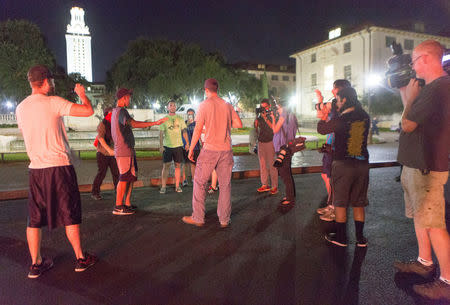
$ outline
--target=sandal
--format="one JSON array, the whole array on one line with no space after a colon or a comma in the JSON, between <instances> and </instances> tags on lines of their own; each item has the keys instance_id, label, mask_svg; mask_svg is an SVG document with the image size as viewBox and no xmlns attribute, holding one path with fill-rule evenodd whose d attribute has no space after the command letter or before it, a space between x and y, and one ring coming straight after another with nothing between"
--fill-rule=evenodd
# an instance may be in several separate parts
<instances>
[{"instance_id":1,"label":"sandal","mask_svg":"<svg viewBox=\"0 0 450 305\"><path fill-rule=\"evenodd\" d=\"M288 199L283 199L280 203L281 206L292 206L296 203L295 202L287 200Z\"/></svg>"},{"instance_id":2,"label":"sandal","mask_svg":"<svg viewBox=\"0 0 450 305\"><path fill-rule=\"evenodd\" d=\"M208 191L206 191L210 194L212 194L217 191L218 191L218 187L214 188L213 188L212 184L208 189Z\"/></svg>"}]
</instances>

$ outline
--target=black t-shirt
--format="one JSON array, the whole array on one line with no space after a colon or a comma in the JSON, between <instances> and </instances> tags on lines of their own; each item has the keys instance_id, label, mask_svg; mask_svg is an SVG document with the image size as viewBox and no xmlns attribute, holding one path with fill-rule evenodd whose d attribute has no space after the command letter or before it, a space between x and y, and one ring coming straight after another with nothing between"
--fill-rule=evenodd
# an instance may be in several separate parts
<instances>
[{"instance_id":1,"label":"black t-shirt","mask_svg":"<svg viewBox=\"0 0 450 305\"><path fill-rule=\"evenodd\" d=\"M409 133L401 132L399 142L398 161L402 164L409 167L419 169L435 171L448 171L448 161L450 145L450 76L445 76L437 79L423 87L418 96L414 101L407 116L408 120L416 122L418 125L415 130Z\"/></svg>"},{"instance_id":2,"label":"black t-shirt","mask_svg":"<svg viewBox=\"0 0 450 305\"><path fill-rule=\"evenodd\" d=\"M273 140L273 136L274 136L272 128L265 122L264 118L262 118L261 116L257 118L258 124L259 133L258 134L258 141L264 143L270 142ZM270 118L267 119L270 120Z\"/></svg>"},{"instance_id":3,"label":"black t-shirt","mask_svg":"<svg viewBox=\"0 0 450 305\"><path fill-rule=\"evenodd\" d=\"M367 138L370 125L370 119L368 114L361 108L356 108L355 110L344 114L340 114L329 121L319 121L317 128L317 131L321 134L328 134L334 132L335 134L334 150L333 159L338 160L354 159L368 162L369 158L369 154L367 148Z\"/></svg>"}]
</instances>

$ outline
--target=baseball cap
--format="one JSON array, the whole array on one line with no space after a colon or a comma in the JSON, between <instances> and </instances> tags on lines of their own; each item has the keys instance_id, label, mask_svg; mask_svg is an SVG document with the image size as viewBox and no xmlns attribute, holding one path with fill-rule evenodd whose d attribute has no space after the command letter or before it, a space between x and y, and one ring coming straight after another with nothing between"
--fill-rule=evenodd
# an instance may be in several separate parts
<instances>
[{"instance_id":1,"label":"baseball cap","mask_svg":"<svg viewBox=\"0 0 450 305\"><path fill-rule=\"evenodd\" d=\"M132 95L133 90L132 90L125 88L121 88L117 91L116 96L116 97L118 100L127 95Z\"/></svg>"},{"instance_id":2,"label":"baseball cap","mask_svg":"<svg viewBox=\"0 0 450 305\"><path fill-rule=\"evenodd\" d=\"M54 78L54 77L51 71L46 66L42 65L36 65L32 67L28 71L27 75L28 81L31 82L42 81L46 79L50 79Z\"/></svg>"},{"instance_id":3,"label":"baseball cap","mask_svg":"<svg viewBox=\"0 0 450 305\"><path fill-rule=\"evenodd\" d=\"M206 88L214 92L217 92L219 86L217 80L213 78L208 78L210 79L206 79L204 84L204 88Z\"/></svg>"}]
</instances>

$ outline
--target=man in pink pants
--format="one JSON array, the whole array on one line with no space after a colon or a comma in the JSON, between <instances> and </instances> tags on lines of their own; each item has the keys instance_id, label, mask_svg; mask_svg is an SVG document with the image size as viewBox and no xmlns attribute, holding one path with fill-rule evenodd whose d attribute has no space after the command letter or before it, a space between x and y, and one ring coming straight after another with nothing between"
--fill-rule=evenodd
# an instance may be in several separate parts
<instances>
[{"instance_id":1,"label":"man in pink pants","mask_svg":"<svg viewBox=\"0 0 450 305\"><path fill-rule=\"evenodd\" d=\"M191 216L183 216L182 221L186 223L197 226L203 226L205 213L205 200L207 188L207 184L213 170L216 170L220 187L217 211L221 227L225 228L229 225L231 212L231 178L233 163L233 159L231 141L231 128L242 128L242 123L238 115L234 110L232 105L226 102L218 96L218 82L214 79L207 79L204 84L206 99L200 105L196 119L196 124L189 150L188 158L193 161L194 149L199 139L203 129L205 126L205 134L203 147L197 160L197 164L194 178L193 197L192 202L193 212Z\"/></svg>"}]
</instances>

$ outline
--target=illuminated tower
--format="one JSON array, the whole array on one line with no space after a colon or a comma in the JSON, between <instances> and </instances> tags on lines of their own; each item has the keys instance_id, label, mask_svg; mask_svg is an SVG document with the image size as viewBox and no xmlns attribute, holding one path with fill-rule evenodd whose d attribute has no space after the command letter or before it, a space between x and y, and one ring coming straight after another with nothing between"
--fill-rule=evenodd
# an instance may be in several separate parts
<instances>
[{"instance_id":1,"label":"illuminated tower","mask_svg":"<svg viewBox=\"0 0 450 305\"><path fill-rule=\"evenodd\" d=\"M80 73L87 81L92 82L92 68L91 45L91 38L89 30L84 21L84 9L77 7L73 7L70 11L71 15L71 21L69 25L67 25L66 41L67 59L67 73Z\"/></svg>"}]
</instances>

